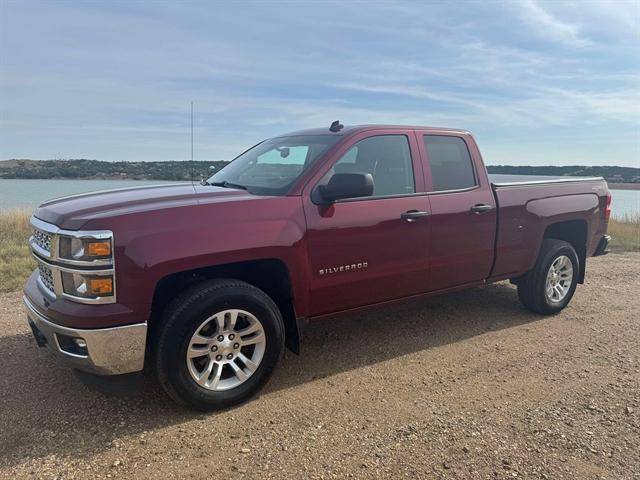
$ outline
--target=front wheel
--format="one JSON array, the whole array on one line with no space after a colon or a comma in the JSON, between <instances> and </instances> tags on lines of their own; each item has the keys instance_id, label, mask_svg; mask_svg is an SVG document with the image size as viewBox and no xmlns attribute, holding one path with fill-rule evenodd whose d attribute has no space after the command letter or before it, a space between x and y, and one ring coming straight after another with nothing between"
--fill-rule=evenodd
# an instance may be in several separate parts
<instances>
[{"instance_id":1,"label":"front wheel","mask_svg":"<svg viewBox=\"0 0 640 480\"><path fill-rule=\"evenodd\" d=\"M156 362L159 381L167 393L175 400L199 410L213 410L228 407L244 401L260 389L270 376L284 349L284 326L279 310L270 297L260 290L247 283L235 280L213 280L193 288L177 297L165 311L162 329L159 335Z\"/></svg>"},{"instance_id":2,"label":"front wheel","mask_svg":"<svg viewBox=\"0 0 640 480\"><path fill-rule=\"evenodd\" d=\"M539 256L534 268L517 283L519 297L524 306L537 313L544 314L553 314L562 310L570 301L576 289L579 267L579 262L577 254L573 246L565 241L554 239L544 239Z\"/></svg>"}]
</instances>

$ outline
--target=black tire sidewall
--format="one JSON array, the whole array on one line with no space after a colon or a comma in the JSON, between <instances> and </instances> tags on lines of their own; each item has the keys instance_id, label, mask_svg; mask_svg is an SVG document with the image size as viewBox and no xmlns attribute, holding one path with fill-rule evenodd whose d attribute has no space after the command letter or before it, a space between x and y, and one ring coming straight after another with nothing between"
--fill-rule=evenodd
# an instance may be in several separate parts
<instances>
[{"instance_id":1,"label":"black tire sidewall","mask_svg":"<svg viewBox=\"0 0 640 480\"><path fill-rule=\"evenodd\" d=\"M207 288L200 288L191 296L178 300L175 308L170 308L159 343L157 364L162 383L167 383L166 388L171 396L199 410L211 410L225 408L239 403L251 397L268 379L283 352L284 344L284 328L280 313L276 306L266 294L252 286L237 282L226 285L216 281ZM228 309L244 310L254 315L263 326L266 339L265 351L260 365L250 378L235 388L224 391L211 391L197 384L189 373L186 360L186 353L191 337L202 323L213 314Z\"/></svg>"}]
</instances>

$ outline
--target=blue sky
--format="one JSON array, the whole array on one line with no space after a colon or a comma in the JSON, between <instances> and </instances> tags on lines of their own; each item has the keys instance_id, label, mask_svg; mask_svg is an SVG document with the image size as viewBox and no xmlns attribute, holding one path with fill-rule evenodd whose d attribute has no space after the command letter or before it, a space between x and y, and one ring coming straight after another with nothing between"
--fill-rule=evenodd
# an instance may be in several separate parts
<instances>
[{"instance_id":1,"label":"blue sky","mask_svg":"<svg viewBox=\"0 0 640 480\"><path fill-rule=\"evenodd\" d=\"M158 2L39 2L0 0L0 158L92 158L106 160L181 160L189 158L189 101L195 101L195 157L204 160L229 159L258 140L296 129L328 125L337 118L346 124L395 123L459 127L474 132L488 164L575 164L640 166L640 1L633 1L391 2Z\"/></svg>"}]
</instances>

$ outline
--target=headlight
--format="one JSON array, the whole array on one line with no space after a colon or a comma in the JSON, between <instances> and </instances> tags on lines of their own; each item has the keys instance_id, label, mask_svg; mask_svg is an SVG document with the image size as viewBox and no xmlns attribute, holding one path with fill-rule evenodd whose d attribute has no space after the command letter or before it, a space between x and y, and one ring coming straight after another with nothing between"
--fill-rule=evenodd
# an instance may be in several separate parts
<instances>
[{"instance_id":1,"label":"headlight","mask_svg":"<svg viewBox=\"0 0 640 480\"><path fill-rule=\"evenodd\" d=\"M112 257L112 246L110 238L102 239L98 239L91 237L74 237L60 236L59 241L59 259L68 260L79 262L91 262L97 260L110 260Z\"/></svg>"},{"instance_id":2,"label":"headlight","mask_svg":"<svg viewBox=\"0 0 640 480\"><path fill-rule=\"evenodd\" d=\"M45 293L55 298L61 296L78 303L93 304L116 303L117 290L115 272L115 245L113 232L109 230L65 230L32 216L31 221L33 235L29 241L33 255L37 262L39 270L38 281L41 288Z\"/></svg>"},{"instance_id":3,"label":"headlight","mask_svg":"<svg viewBox=\"0 0 640 480\"><path fill-rule=\"evenodd\" d=\"M94 274L89 272L85 273L80 273L68 271L62 271L61 274L63 290L65 294L80 298L93 299L105 297L109 297L114 295L114 279L113 274L102 275Z\"/></svg>"}]
</instances>

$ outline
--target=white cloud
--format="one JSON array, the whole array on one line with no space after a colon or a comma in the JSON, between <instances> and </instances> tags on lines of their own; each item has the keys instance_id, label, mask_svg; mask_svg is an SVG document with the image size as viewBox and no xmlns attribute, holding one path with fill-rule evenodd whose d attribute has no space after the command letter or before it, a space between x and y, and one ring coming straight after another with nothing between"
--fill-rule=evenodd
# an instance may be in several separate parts
<instances>
[{"instance_id":1,"label":"white cloud","mask_svg":"<svg viewBox=\"0 0 640 480\"><path fill-rule=\"evenodd\" d=\"M189 100L196 100L196 153L201 158L228 158L261 138L296 129L326 125L338 118L344 123L403 123L470 128L498 143L513 134L551 135L559 128L576 136L572 144L608 129L638 132L639 79L637 41L638 29L619 15L604 15L601 3L473 2L456 3L374 2L365 7L347 2L327 4L296 2L281 8L274 4L254 3L251 9L231 3L217 9L205 4L138 3L132 6L136 14L119 4L43 4L36 10L25 7L18 16L10 12L0 19L0 156L86 156L107 159L184 159L187 144ZM629 151L637 150L637 136L629 141Z\"/></svg>"},{"instance_id":2,"label":"white cloud","mask_svg":"<svg viewBox=\"0 0 640 480\"><path fill-rule=\"evenodd\" d=\"M520 20L529 26L531 32L543 39L554 41L577 47L583 47L593 44L590 40L582 37L580 29L578 26L561 20L554 16L546 10L534 0L522 0L518 3Z\"/></svg>"}]
</instances>

